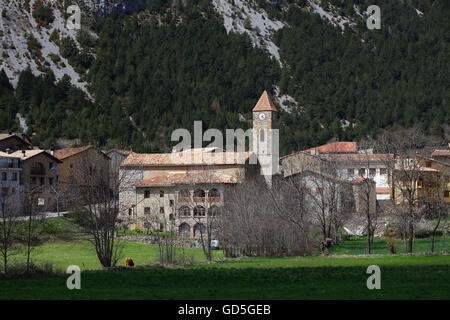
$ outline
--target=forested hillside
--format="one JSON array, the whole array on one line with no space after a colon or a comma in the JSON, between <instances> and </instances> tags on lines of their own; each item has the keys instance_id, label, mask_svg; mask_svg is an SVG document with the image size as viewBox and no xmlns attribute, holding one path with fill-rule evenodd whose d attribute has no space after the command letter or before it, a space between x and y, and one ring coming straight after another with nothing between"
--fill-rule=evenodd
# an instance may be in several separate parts
<instances>
[{"instance_id":1,"label":"forested hillside","mask_svg":"<svg viewBox=\"0 0 450 320\"><path fill-rule=\"evenodd\" d=\"M280 5L272 6L261 0L252 3L255 8L265 8L270 17L284 22L286 26L273 34L272 40L279 48L281 65L263 48L257 48L246 34L227 33L222 16L208 0L174 1L148 1L147 8L129 13L117 12L99 17L88 27L99 36L91 38L87 32L77 35L81 46L76 61L83 50L95 53L95 60L89 60L86 78L92 101L80 90L72 86L67 78L57 81L51 73L36 77L29 70L21 73L14 98L6 77L0 75L0 107L5 110L0 118L1 130L17 129L18 123L13 119L16 112L26 115L28 131L43 148L56 145L56 138L79 139L83 143L94 143L103 147L131 147L138 151L166 151L171 149L170 134L174 128L192 128L194 120L202 120L205 128L246 128L248 123L240 120L239 114L250 120L250 111L265 88L274 95L277 91L295 98L297 107L279 106L281 154L326 142L331 139L351 140L378 133L379 129L420 124L431 134L443 135L442 125L450 124L449 91L449 6L447 1L415 0L401 2L396 0L364 1L321 0L320 5L356 23L342 29L312 12L310 1L279 1ZM382 29L369 31L361 15L370 4L378 4L382 11ZM247 22L246 28L258 35L258 28ZM244 21L247 11L237 12Z\"/></svg>"}]
</instances>

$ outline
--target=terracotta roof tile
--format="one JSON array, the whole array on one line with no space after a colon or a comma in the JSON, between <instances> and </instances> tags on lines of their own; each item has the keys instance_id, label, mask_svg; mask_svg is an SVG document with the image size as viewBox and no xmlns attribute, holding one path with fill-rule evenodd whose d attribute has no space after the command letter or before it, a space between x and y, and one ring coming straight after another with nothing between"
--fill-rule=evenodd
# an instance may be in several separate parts
<instances>
[{"instance_id":1,"label":"terracotta roof tile","mask_svg":"<svg viewBox=\"0 0 450 320\"><path fill-rule=\"evenodd\" d=\"M264 91L260 98L255 106L252 111L254 112L257 111L271 111L278 112L278 111L274 105L267 92L268 91Z\"/></svg>"},{"instance_id":2,"label":"terracotta roof tile","mask_svg":"<svg viewBox=\"0 0 450 320\"><path fill-rule=\"evenodd\" d=\"M379 194L390 194L391 192L391 188L389 187L376 187L376 193Z\"/></svg>"},{"instance_id":3,"label":"terracotta roof tile","mask_svg":"<svg viewBox=\"0 0 450 320\"><path fill-rule=\"evenodd\" d=\"M89 146L85 146L76 148L65 148L57 150L54 151L54 156L59 159L62 160L89 149L93 147L92 145L87 145Z\"/></svg>"},{"instance_id":4,"label":"terracotta roof tile","mask_svg":"<svg viewBox=\"0 0 450 320\"><path fill-rule=\"evenodd\" d=\"M439 157L437 156L444 157L450 157L450 150L436 150L432 153L432 157Z\"/></svg>"},{"instance_id":5,"label":"terracotta roof tile","mask_svg":"<svg viewBox=\"0 0 450 320\"><path fill-rule=\"evenodd\" d=\"M224 175L220 175L215 173L200 173L198 174L180 173L158 176L142 180L132 185L138 187L166 186L174 186L180 184L188 184L211 183L220 183L233 184L238 182L238 178L235 176Z\"/></svg>"},{"instance_id":6,"label":"terracotta roof tile","mask_svg":"<svg viewBox=\"0 0 450 320\"><path fill-rule=\"evenodd\" d=\"M323 154L318 156L322 158L322 159L327 160L339 160L343 161L362 162L368 161L371 162L379 162L390 161L394 160L393 155L385 154L371 154L357 153L355 154Z\"/></svg>"},{"instance_id":7,"label":"terracotta roof tile","mask_svg":"<svg viewBox=\"0 0 450 320\"><path fill-rule=\"evenodd\" d=\"M350 153L356 153L357 149L357 143L355 142L333 142L331 143L312 148L303 151L307 152L311 152L312 150L319 151L319 153L343 153L341 152Z\"/></svg>"},{"instance_id":8,"label":"terracotta roof tile","mask_svg":"<svg viewBox=\"0 0 450 320\"><path fill-rule=\"evenodd\" d=\"M61 161L57 158L53 156L48 152L45 150L35 149L33 150L25 150L25 157L23 154L23 150L19 150L12 153L9 155L11 156L19 158L23 160L26 160L42 153L44 153L48 156L61 163Z\"/></svg>"},{"instance_id":9,"label":"terracotta roof tile","mask_svg":"<svg viewBox=\"0 0 450 320\"><path fill-rule=\"evenodd\" d=\"M208 152L207 149L192 149L175 153L147 154L131 153L126 159L122 161L121 166L164 166L197 165L230 164L245 164L252 154L251 152Z\"/></svg>"}]
</instances>

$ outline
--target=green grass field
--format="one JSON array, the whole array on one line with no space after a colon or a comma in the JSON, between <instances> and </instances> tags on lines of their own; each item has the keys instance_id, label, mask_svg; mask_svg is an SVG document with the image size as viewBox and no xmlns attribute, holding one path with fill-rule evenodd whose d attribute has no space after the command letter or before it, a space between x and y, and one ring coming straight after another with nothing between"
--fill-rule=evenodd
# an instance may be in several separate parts
<instances>
[{"instance_id":1,"label":"green grass field","mask_svg":"<svg viewBox=\"0 0 450 320\"><path fill-rule=\"evenodd\" d=\"M349 239L344 241L338 245L329 249L330 254L339 255L345 254L350 255L367 254L367 239L364 237L358 237L354 236ZM396 250L398 254L406 252L405 243L399 239L393 239L375 238L372 249L372 254L388 254L390 253L386 243L389 241L393 242ZM424 239L415 239L413 247L413 253L424 252L430 252L431 245L431 241L428 237ZM435 242L435 252L446 252L450 251L450 238L436 237Z\"/></svg>"},{"instance_id":2,"label":"green grass field","mask_svg":"<svg viewBox=\"0 0 450 320\"><path fill-rule=\"evenodd\" d=\"M349 258L318 257L314 258L256 259L250 258L216 263L167 268L155 267L144 269L117 271L98 271L81 273L81 290L67 290L66 285L67 275L27 279L0 280L0 299L190 299L194 300L199 299L450 299L450 289L449 256L385 256L387 257ZM381 267L381 290L368 290L366 286L367 275L366 270L372 263Z\"/></svg>"},{"instance_id":3,"label":"green grass field","mask_svg":"<svg viewBox=\"0 0 450 320\"><path fill-rule=\"evenodd\" d=\"M202 249L183 249L187 261L196 260L195 264L163 268L155 266L118 271L105 271L101 270L82 272L82 290L68 290L66 286L67 275L0 280L0 299L203 299L450 299L450 255L389 255L385 239L375 239L373 254L385 254L381 256L354 256L365 254L366 242L364 238L353 237L330 249L331 256L275 258L251 258L223 259L222 251L214 251L214 263L205 263ZM46 241L34 249L32 256L34 264L51 263L55 269L64 270L70 265L78 265L83 270L101 269L92 244L80 237L76 228L62 218L58 218L48 223ZM123 242L123 249L118 265L124 265L124 257L132 257L137 266L154 264L158 257L158 246L132 242ZM369 265L378 265L381 269L381 290L368 290L366 286L367 277L366 270ZM429 239L416 239L415 252L429 251ZM435 251L448 251L448 239L438 237ZM19 250L13 258L16 262L23 262L25 257ZM401 240L396 246L398 253L403 253L404 249ZM73 234L72 240L67 241L65 234Z\"/></svg>"}]
</instances>

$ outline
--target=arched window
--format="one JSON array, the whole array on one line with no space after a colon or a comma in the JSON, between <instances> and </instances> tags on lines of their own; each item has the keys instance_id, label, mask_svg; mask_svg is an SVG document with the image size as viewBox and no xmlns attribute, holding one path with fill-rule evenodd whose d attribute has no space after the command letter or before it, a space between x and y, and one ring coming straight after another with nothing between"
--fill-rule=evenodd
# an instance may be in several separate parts
<instances>
[{"instance_id":1,"label":"arched window","mask_svg":"<svg viewBox=\"0 0 450 320\"><path fill-rule=\"evenodd\" d=\"M180 224L179 229L179 233L181 237L186 237L186 238L190 236L190 228L189 224L185 223Z\"/></svg>"},{"instance_id":2,"label":"arched window","mask_svg":"<svg viewBox=\"0 0 450 320\"><path fill-rule=\"evenodd\" d=\"M204 202L205 200L205 195L206 195L204 190L198 189L197 188L194 192L194 201L197 202Z\"/></svg>"},{"instance_id":3,"label":"arched window","mask_svg":"<svg viewBox=\"0 0 450 320\"><path fill-rule=\"evenodd\" d=\"M196 206L194 209L194 217L204 217L205 215L205 208L202 206Z\"/></svg>"},{"instance_id":4,"label":"arched window","mask_svg":"<svg viewBox=\"0 0 450 320\"><path fill-rule=\"evenodd\" d=\"M189 202L190 200L190 194L189 190L185 189L183 189L179 191L179 201L182 202Z\"/></svg>"},{"instance_id":5,"label":"arched window","mask_svg":"<svg viewBox=\"0 0 450 320\"><path fill-rule=\"evenodd\" d=\"M219 210L220 209L216 206L215 205L211 206L208 210L208 214L210 217L214 217L218 215L217 214Z\"/></svg>"},{"instance_id":6,"label":"arched window","mask_svg":"<svg viewBox=\"0 0 450 320\"><path fill-rule=\"evenodd\" d=\"M182 217L187 217L191 216L190 209L188 206L183 206L179 208L179 216Z\"/></svg>"},{"instance_id":7,"label":"arched window","mask_svg":"<svg viewBox=\"0 0 450 320\"><path fill-rule=\"evenodd\" d=\"M206 230L205 226L201 223L196 223L198 224L195 224L193 229L194 235L194 237L199 238L205 235Z\"/></svg>"},{"instance_id":8,"label":"arched window","mask_svg":"<svg viewBox=\"0 0 450 320\"><path fill-rule=\"evenodd\" d=\"M208 200L211 202L216 202L220 201L220 194L218 190L214 188L210 190L209 189L208 196Z\"/></svg>"},{"instance_id":9,"label":"arched window","mask_svg":"<svg viewBox=\"0 0 450 320\"><path fill-rule=\"evenodd\" d=\"M265 129L260 129L260 141L263 142L264 142L265 138Z\"/></svg>"}]
</instances>

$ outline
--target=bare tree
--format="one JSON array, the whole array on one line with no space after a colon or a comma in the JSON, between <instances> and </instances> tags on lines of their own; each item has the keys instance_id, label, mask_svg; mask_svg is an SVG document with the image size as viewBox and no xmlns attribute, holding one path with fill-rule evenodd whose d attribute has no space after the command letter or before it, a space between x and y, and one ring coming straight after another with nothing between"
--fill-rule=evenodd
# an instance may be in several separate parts
<instances>
[{"instance_id":1,"label":"bare tree","mask_svg":"<svg viewBox=\"0 0 450 320\"><path fill-rule=\"evenodd\" d=\"M39 239L39 237L44 231L43 225L45 218L41 213L41 207L38 202L38 193L45 187L40 186L33 189L29 190L24 193L25 197L24 202L24 212L27 219L22 223L24 227L22 234L17 236L22 237L26 244L26 254L27 258L26 263L26 272L28 273L30 270L31 258L31 254L33 250L35 245Z\"/></svg>"},{"instance_id":2,"label":"bare tree","mask_svg":"<svg viewBox=\"0 0 450 320\"><path fill-rule=\"evenodd\" d=\"M435 246L435 240L436 234L442 220L448 217L448 206L445 202L443 198L443 193L441 189L443 177L437 174L432 174L434 175L429 175L427 181L423 182L428 184L427 187L421 195L420 193L420 202L423 206L424 213L424 217L427 219L436 221L433 227L431 241L431 252L434 252Z\"/></svg>"},{"instance_id":3,"label":"bare tree","mask_svg":"<svg viewBox=\"0 0 450 320\"><path fill-rule=\"evenodd\" d=\"M306 236L299 229L303 226L305 231L309 231L308 224L301 225L299 216L292 212L285 215L280 216L281 210L296 210L298 205L288 194L283 194L275 191L268 193L266 184L260 179L249 179L244 182L228 188L226 201L218 216L218 235L220 242L225 249L227 255L238 253L249 256L279 256L310 255L313 247L304 239L310 239L310 235ZM276 208L274 197L280 207ZM289 204L285 203L290 200Z\"/></svg>"},{"instance_id":4,"label":"bare tree","mask_svg":"<svg viewBox=\"0 0 450 320\"><path fill-rule=\"evenodd\" d=\"M103 267L109 267L115 266L119 260L122 247L116 237L116 234L119 223L119 215L120 209L118 189L120 185L120 178L118 178L117 184L111 187L108 180L108 172L107 168L98 167L98 163L86 156L84 156L74 170L70 187L75 188L67 195L76 194L76 197L69 199L70 206L75 214L77 220L89 236L88 240L93 244L98 258Z\"/></svg>"},{"instance_id":5,"label":"bare tree","mask_svg":"<svg viewBox=\"0 0 450 320\"><path fill-rule=\"evenodd\" d=\"M12 250L16 234L17 229L20 222L18 218L20 215L21 209L20 205L21 201L17 195L3 194L0 198L0 253L2 257L3 263L3 270L4 274L8 274L8 264L9 258L15 254Z\"/></svg>"},{"instance_id":6,"label":"bare tree","mask_svg":"<svg viewBox=\"0 0 450 320\"><path fill-rule=\"evenodd\" d=\"M179 260L184 260L184 246L177 246L177 231L178 217L175 211L175 201L171 207L171 211L167 217L166 212L160 212L159 194L154 194L154 198L150 197L150 201L145 204L144 212L143 216L138 217L138 223L149 231L152 238L157 242L159 250L159 260L162 265L169 265L173 264Z\"/></svg>"},{"instance_id":7,"label":"bare tree","mask_svg":"<svg viewBox=\"0 0 450 320\"><path fill-rule=\"evenodd\" d=\"M428 171L421 157L416 157L416 154L427 154L432 148L432 144L420 127L416 126L408 129L402 129L392 133L388 132L384 133L377 141L376 149L384 153L394 155L394 161L389 160L385 163L392 175L392 184L394 191L394 202L397 206L397 212L404 217L404 233L408 235L407 251L412 254L416 222L417 223L420 219L424 211L420 209L420 203L419 190Z\"/></svg>"}]
</instances>

